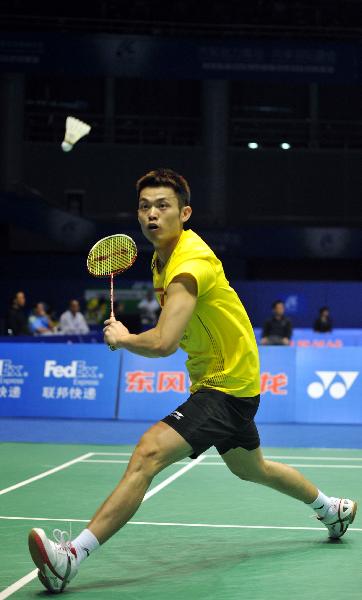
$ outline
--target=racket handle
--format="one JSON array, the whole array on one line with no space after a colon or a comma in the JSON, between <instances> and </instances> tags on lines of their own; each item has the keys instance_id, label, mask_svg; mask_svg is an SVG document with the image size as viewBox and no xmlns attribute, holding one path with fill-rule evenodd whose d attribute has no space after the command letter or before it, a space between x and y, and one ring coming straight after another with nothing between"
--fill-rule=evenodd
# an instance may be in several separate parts
<instances>
[{"instance_id":1,"label":"racket handle","mask_svg":"<svg viewBox=\"0 0 362 600\"><path fill-rule=\"evenodd\" d=\"M111 351L115 351L118 349L114 346L108 346Z\"/></svg>"}]
</instances>

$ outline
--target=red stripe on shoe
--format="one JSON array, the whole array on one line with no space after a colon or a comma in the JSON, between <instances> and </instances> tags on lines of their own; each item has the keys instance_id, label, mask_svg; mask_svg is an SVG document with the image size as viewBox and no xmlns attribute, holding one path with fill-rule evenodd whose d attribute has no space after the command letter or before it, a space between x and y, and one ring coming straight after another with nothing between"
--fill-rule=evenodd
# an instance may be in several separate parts
<instances>
[{"instance_id":1,"label":"red stripe on shoe","mask_svg":"<svg viewBox=\"0 0 362 600\"><path fill-rule=\"evenodd\" d=\"M29 550L33 560L37 567L42 570L44 563L54 575L63 581L64 577L60 576L55 570L50 562L44 545L40 536L33 530L32 530L29 535L28 541L29 545Z\"/></svg>"}]
</instances>

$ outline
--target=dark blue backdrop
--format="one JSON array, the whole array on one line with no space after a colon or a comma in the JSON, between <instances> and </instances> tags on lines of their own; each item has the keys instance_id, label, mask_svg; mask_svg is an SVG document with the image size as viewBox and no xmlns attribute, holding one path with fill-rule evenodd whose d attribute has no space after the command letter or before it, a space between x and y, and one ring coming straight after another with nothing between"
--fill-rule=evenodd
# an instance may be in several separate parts
<instances>
[{"instance_id":1,"label":"dark blue backdrop","mask_svg":"<svg viewBox=\"0 0 362 600\"><path fill-rule=\"evenodd\" d=\"M0 49L0 69L14 72L18 70L34 73L54 72L79 73L86 75L111 74L116 76L131 77L158 78L197 79L210 78L297 82L314 81L331 83L360 82L362 78L361 59L362 51L359 43L327 42L304 40L248 40L244 39L226 40L171 38L150 36L99 34L79 35L67 33L29 33L3 33Z\"/></svg>"}]
</instances>

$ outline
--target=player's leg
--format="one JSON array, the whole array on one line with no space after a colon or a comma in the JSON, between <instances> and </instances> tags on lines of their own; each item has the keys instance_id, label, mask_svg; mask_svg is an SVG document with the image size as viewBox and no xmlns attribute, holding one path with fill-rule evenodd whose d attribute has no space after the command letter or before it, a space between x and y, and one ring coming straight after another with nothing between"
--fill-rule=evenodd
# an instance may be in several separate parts
<instances>
[{"instance_id":1,"label":"player's leg","mask_svg":"<svg viewBox=\"0 0 362 600\"><path fill-rule=\"evenodd\" d=\"M318 490L316 486L308 480L297 470L285 464L279 463L264 459L262 451L260 447L254 450L249 450L239 447L230 450L221 456L232 473L242 479L265 485L308 504L314 501L318 494Z\"/></svg>"},{"instance_id":2,"label":"player's leg","mask_svg":"<svg viewBox=\"0 0 362 600\"><path fill-rule=\"evenodd\" d=\"M42 529L33 529L29 535L29 548L33 560L39 569L39 578L42 583L49 591L62 592L69 581L76 575L80 562L101 544L107 540L129 520L139 507L154 476L166 467L178 460L184 458L192 453L192 448L178 432L164 422L159 422L148 430L142 437L137 445L131 458L126 471L120 482L112 493L97 511L87 528L71 543L65 539L64 532L57 530L53 533L57 542L50 541Z\"/></svg>"},{"instance_id":3,"label":"player's leg","mask_svg":"<svg viewBox=\"0 0 362 600\"><path fill-rule=\"evenodd\" d=\"M327 527L330 537L335 538L341 537L353 521L357 510L357 504L353 500L330 497L324 494L298 471L288 465L264 459L261 447L251 450L238 447L229 450L222 454L222 458L232 473L242 479L264 485L304 502L316 511L318 517Z\"/></svg>"},{"instance_id":4,"label":"player's leg","mask_svg":"<svg viewBox=\"0 0 362 600\"><path fill-rule=\"evenodd\" d=\"M182 437L178 432L163 422L159 422L144 434L137 445L131 458L126 471L119 484L108 498L98 510L87 527L95 535L101 545L130 519L139 507L148 488L154 476L169 465L188 456L192 453L192 448Z\"/></svg>"}]
</instances>

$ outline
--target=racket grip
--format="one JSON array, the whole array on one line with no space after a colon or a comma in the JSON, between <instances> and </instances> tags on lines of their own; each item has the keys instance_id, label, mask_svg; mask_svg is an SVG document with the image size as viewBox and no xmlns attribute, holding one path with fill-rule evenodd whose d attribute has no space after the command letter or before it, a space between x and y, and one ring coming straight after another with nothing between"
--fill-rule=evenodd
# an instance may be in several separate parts
<instances>
[{"instance_id":1,"label":"racket grip","mask_svg":"<svg viewBox=\"0 0 362 600\"><path fill-rule=\"evenodd\" d=\"M114 346L109 345L109 349L112 351L116 351L118 349Z\"/></svg>"}]
</instances>

